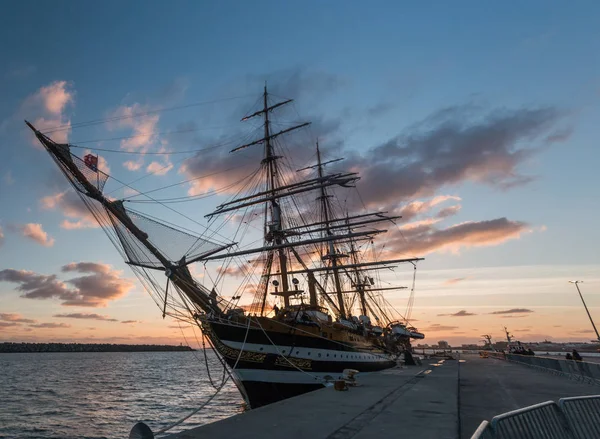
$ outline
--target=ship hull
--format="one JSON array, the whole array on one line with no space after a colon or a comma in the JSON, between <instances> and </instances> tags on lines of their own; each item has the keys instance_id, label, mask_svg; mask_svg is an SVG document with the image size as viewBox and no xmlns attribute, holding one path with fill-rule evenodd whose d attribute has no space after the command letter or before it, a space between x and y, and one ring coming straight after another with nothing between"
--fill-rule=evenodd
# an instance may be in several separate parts
<instances>
[{"instance_id":1,"label":"ship hull","mask_svg":"<svg viewBox=\"0 0 600 439\"><path fill-rule=\"evenodd\" d=\"M258 407L322 388L329 382L343 378L343 370L354 369L360 372L372 372L394 367L397 363L378 349L362 349L352 345L333 341L317 336L301 335L296 331L281 332L265 330L261 327L246 327L242 325L218 322L203 325L203 331L211 340L215 348L233 370L235 381L250 408Z\"/></svg>"}]
</instances>

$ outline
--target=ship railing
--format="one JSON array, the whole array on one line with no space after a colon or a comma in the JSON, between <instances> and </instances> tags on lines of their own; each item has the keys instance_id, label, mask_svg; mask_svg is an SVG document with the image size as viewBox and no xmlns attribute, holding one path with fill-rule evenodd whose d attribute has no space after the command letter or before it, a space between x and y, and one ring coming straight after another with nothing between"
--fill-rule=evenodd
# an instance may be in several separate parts
<instances>
[{"instance_id":1,"label":"ship railing","mask_svg":"<svg viewBox=\"0 0 600 439\"><path fill-rule=\"evenodd\" d=\"M553 401L548 401L495 416L491 421L483 421L470 439L587 439L600 437L600 395L564 398L560 399L557 403Z\"/></svg>"}]
</instances>

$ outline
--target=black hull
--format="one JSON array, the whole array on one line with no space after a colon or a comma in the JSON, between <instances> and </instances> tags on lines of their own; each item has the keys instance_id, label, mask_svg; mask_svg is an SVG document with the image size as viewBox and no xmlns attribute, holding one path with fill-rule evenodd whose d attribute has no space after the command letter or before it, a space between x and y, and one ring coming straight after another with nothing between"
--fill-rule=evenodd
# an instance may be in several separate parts
<instances>
[{"instance_id":1,"label":"black hull","mask_svg":"<svg viewBox=\"0 0 600 439\"><path fill-rule=\"evenodd\" d=\"M300 384L278 383L271 383L256 381L244 381L242 384L246 393L247 401L251 408L256 408L306 393L324 388L323 384Z\"/></svg>"},{"instance_id":2,"label":"black hull","mask_svg":"<svg viewBox=\"0 0 600 439\"><path fill-rule=\"evenodd\" d=\"M374 372L394 367L397 363L379 349L361 349L351 345L337 342L328 339L303 334L299 331L281 332L267 331L254 327L248 328L244 326L221 321L204 324L203 331L211 340L215 348L232 369L238 386L251 409L322 388L326 382L342 379L344 369L354 369L360 372Z\"/></svg>"}]
</instances>

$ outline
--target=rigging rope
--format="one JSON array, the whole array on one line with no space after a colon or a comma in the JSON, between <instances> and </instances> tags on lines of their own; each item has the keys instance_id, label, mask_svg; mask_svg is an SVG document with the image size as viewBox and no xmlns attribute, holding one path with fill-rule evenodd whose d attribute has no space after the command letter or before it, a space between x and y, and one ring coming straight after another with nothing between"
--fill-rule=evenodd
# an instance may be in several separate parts
<instances>
[{"instance_id":1,"label":"rigging rope","mask_svg":"<svg viewBox=\"0 0 600 439\"><path fill-rule=\"evenodd\" d=\"M116 116L110 118L98 119L72 124L66 124L60 125L45 131L43 131L43 134L48 134L60 131L71 130L69 129L98 125L106 122L110 122L136 118L158 113L188 108L233 100L254 96L254 94L245 95L199 102L178 106L161 108L144 112L131 114L130 115Z\"/></svg>"},{"instance_id":2,"label":"rigging rope","mask_svg":"<svg viewBox=\"0 0 600 439\"><path fill-rule=\"evenodd\" d=\"M182 423L197 413L212 401L220 392L228 381L232 374L229 375L223 382L211 397L199 407L193 411L189 414L170 425L164 428L157 431L154 435L160 435ZM244 349L249 331L250 324L251 320L249 318L243 343L241 347L237 358L232 368L233 371L236 368Z\"/></svg>"},{"instance_id":3,"label":"rigging rope","mask_svg":"<svg viewBox=\"0 0 600 439\"><path fill-rule=\"evenodd\" d=\"M204 149L184 151L165 152L146 151L148 152L123 150L97 148L86 146L85 147L79 146L79 144L104 142L120 140L126 140L141 137L150 138L154 136L167 135L194 132L202 130L221 129L231 128L227 126L220 126L218 127L211 127L187 129L153 133L109 138L91 140L73 141L70 145L75 147L91 149L97 151L112 152L117 153L128 154L151 155L160 155L183 154L196 152L206 150Z\"/></svg>"}]
</instances>

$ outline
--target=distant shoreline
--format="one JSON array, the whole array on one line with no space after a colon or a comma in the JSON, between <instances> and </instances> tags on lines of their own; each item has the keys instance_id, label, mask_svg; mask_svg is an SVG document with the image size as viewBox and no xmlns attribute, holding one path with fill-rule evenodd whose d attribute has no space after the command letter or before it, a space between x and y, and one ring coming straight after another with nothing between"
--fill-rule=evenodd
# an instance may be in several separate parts
<instances>
[{"instance_id":1,"label":"distant shoreline","mask_svg":"<svg viewBox=\"0 0 600 439\"><path fill-rule=\"evenodd\" d=\"M26 343L2 342L0 345L0 353L31 353L90 352L170 352L193 351L192 347L180 345L139 345L117 344L100 343L96 344L88 343Z\"/></svg>"}]
</instances>

